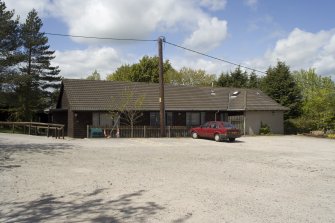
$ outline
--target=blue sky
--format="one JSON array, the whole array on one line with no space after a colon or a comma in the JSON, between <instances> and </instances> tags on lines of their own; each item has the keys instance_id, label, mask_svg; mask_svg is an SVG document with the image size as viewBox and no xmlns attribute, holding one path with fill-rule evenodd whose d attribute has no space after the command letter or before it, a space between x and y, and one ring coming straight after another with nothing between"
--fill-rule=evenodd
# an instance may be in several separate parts
<instances>
[{"instance_id":1,"label":"blue sky","mask_svg":"<svg viewBox=\"0 0 335 223\"><path fill-rule=\"evenodd\" d=\"M29 10L33 8L37 10L44 24L43 31L53 33L90 36L128 38L156 39L160 36L165 36L167 41L209 54L216 57L259 70L265 71L269 66L274 66L278 60L284 61L294 70L315 68L318 74L331 77L335 81L335 15L333 11L335 7L335 1L331 0L163 0L56 0L3 0L9 9L15 9L16 14L20 16L23 22ZM56 57L52 64L60 66L62 76L69 78L84 78L96 70L104 76L112 72L123 64L130 64L136 62L145 55L153 56L157 54L157 42L121 42L105 40L91 40L65 37L48 36L50 46L55 52ZM164 59L169 59L173 67L179 69L185 66L197 69L203 69L216 75L236 68L229 64L187 52L165 43L164 48Z\"/></svg>"}]
</instances>

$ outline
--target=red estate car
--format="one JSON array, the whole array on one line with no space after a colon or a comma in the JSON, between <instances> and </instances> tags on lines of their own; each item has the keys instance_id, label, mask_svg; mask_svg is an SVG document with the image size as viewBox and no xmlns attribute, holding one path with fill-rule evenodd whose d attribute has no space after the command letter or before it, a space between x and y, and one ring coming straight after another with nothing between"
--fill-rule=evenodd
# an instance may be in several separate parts
<instances>
[{"instance_id":1,"label":"red estate car","mask_svg":"<svg viewBox=\"0 0 335 223\"><path fill-rule=\"evenodd\" d=\"M235 126L228 122L218 121L209 121L199 127L195 127L190 130L192 138L196 139L197 138L211 138L218 142L222 140L227 139L231 142L235 141L235 139L241 136L240 130L235 127Z\"/></svg>"}]
</instances>

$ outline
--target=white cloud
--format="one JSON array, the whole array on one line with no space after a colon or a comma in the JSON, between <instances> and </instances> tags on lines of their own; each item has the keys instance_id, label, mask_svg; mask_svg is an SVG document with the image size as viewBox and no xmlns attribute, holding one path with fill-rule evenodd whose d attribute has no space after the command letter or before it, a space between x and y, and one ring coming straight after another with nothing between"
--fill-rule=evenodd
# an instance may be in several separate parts
<instances>
[{"instance_id":1,"label":"white cloud","mask_svg":"<svg viewBox=\"0 0 335 223\"><path fill-rule=\"evenodd\" d=\"M227 3L227 0L200 0L200 5L204 6L213 11L223 10L225 7Z\"/></svg>"},{"instance_id":2,"label":"white cloud","mask_svg":"<svg viewBox=\"0 0 335 223\"><path fill-rule=\"evenodd\" d=\"M179 70L184 67L186 67L198 70L199 69L204 70L209 74L215 74L218 76L223 72L224 72L235 69L235 67L229 64L225 63L215 60L206 59L194 57L175 57L170 59L171 63L172 63L174 68L178 70Z\"/></svg>"},{"instance_id":3,"label":"white cloud","mask_svg":"<svg viewBox=\"0 0 335 223\"><path fill-rule=\"evenodd\" d=\"M112 73L117 68L128 61L121 59L118 53L115 49L108 47L103 47L101 48L90 48L83 50L55 51L55 56L57 57L53 60L52 65L59 66L61 71L61 75L67 78L85 78L95 70L99 72L103 78L108 74Z\"/></svg>"},{"instance_id":4,"label":"white cloud","mask_svg":"<svg viewBox=\"0 0 335 223\"><path fill-rule=\"evenodd\" d=\"M314 33L308 32L295 28L286 38L278 40L274 48L269 50L265 54L262 58L258 58L247 62L248 65L259 69L266 70L270 65L275 66L278 60L283 61L291 67L291 70L296 70L314 68L321 75L333 75L333 79L335 79L335 29Z\"/></svg>"},{"instance_id":5,"label":"white cloud","mask_svg":"<svg viewBox=\"0 0 335 223\"><path fill-rule=\"evenodd\" d=\"M114 0L102 0L98 1L90 0L81 0L79 5L77 0L63 0L59 1L55 1L53 7L53 12L55 16L62 18L69 27L69 33L77 35L104 36L109 36L123 38L146 38L156 31L184 27L190 27L197 22L197 20L205 15L200 8L191 1L165 0L166 1L146 0L139 1L135 0L124 1Z\"/></svg>"},{"instance_id":6,"label":"white cloud","mask_svg":"<svg viewBox=\"0 0 335 223\"><path fill-rule=\"evenodd\" d=\"M198 29L193 32L190 37L185 40L184 45L187 47L203 51L209 51L219 46L226 37L227 35L227 23L226 21L222 21L214 17L210 19L208 18L203 19L198 22Z\"/></svg>"},{"instance_id":7,"label":"white cloud","mask_svg":"<svg viewBox=\"0 0 335 223\"><path fill-rule=\"evenodd\" d=\"M50 5L48 0L14 0L16 1L10 0L4 0L8 10L15 10L16 15L19 15L21 21L25 21L27 15L33 8L39 12L40 16L45 16L48 14L47 12Z\"/></svg>"},{"instance_id":8,"label":"white cloud","mask_svg":"<svg viewBox=\"0 0 335 223\"><path fill-rule=\"evenodd\" d=\"M186 42L190 46L198 46L202 44L206 45L201 47L208 49L207 44L211 50L218 46L225 38L227 34L227 22L210 16L202 7L205 7L211 10L216 10L223 9L226 4L226 0L186 0L182 1L176 0L166 0L162 1L152 0L129 0L125 1L113 0L80 0L59 0L55 1L47 0L23 0L13 1L5 0L10 2L11 7L18 9L19 14L24 13L35 6L42 15L53 16L62 20L68 26L69 34L76 35L94 36L124 38L150 38L155 32L176 33L184 38L188 35ZM90 44L95 41L91 39L74 38L74 41L82 42Z\"/></svg>"}]
</instances>

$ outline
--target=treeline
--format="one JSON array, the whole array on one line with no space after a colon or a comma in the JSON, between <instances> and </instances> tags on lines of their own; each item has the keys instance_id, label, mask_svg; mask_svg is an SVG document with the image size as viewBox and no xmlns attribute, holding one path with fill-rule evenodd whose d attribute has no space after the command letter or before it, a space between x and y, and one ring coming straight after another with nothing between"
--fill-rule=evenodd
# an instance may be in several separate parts
<instances>
[{"instance_id":1,"label":"treeline","mask_svg":"<svg viewBox=\"0 0 335 223\"><path fill-rule=\"evenodd\" d=\"M5 3L0 0L0 114L2 118L5 117L10 120L25 121L36 120L38 113L43 113L43 110L50 107L54 102L55 89L59 87L61 78L59 75L60 70L56 67L51 66L50 62L54 57L54 51L49 50L48 39L43 32L40 31L43 24L35 10L30 11L27 16L25 22L21 24L18 17L14 18L14 11L7 10Z\"/></svg>"},{"instance_id":2,"label":"treeline","mask_svg":"<svg viewBox=\"0 0 335 223\"><path fill-rule=\"evenodd\" d=\"M164 79L165 83L180 85L203 86L211 86L212 84L218 87L251 88L256 88L260 89L280 104L290 109L284 115L286 133L308 132L312 130L324 130L335 129L335 85L330 77L324 77L317 74L314 69L295 71L291 71L289 67L283 62L279 61L275 67L269 67L264 76L259 76L254 72L249 73L243 70L239 67L232 71L220 74L218 77L213 74L208 74L203 70L197 70L185 67L179 70L174 69L168 60L166 60L163 67L164 71ZM151 82L158 83L158 57L154 57L144 56L139 62L131 65L123 65L114 72L106 77L107 80L116 81ZM96 71L86 78L91 79L100 80L100 74Z\"/></svg>"}]
</instances>

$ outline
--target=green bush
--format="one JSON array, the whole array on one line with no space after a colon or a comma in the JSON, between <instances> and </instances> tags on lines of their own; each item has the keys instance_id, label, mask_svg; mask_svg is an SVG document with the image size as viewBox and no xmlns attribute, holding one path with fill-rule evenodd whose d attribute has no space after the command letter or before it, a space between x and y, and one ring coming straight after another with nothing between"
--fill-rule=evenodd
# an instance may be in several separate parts
<instances>
[{"instance_id":1,"label":"green bush","mask_svg":"<svg viewBox=\"0 0 335 223\"><path fill-rule=\"evenodd\" d=\"M327 137L331 139L335 139L335 134L328 134Z\"/></svg>"},{"instance_id":2,"label":"green bush","mask_svg":"<svg viewBox=\"0 0 335 223\"><path fill-rule=\"evenodd\" d=\"M307 118L303 117L299 117L299 118L287 120L285 122L285 133L288 132L288 134L293 133L308 133L314 130L317 130L317 122L314 120ZM291 131L291 132L288 131L286 125L290 126L286 123L290 123Z\"/></svg>"},{"instance_id":3,"label":"green bush","mask_svg":"<svg viewBox=\"0 0 335 223\"><path fill-rule=\"evenodd\" d=\"M259 130L259 134L262 135L267 135L271 133L270 127L266 124L261 122L261 125Z\"/></svg>"}]
</instances>

